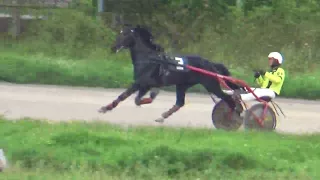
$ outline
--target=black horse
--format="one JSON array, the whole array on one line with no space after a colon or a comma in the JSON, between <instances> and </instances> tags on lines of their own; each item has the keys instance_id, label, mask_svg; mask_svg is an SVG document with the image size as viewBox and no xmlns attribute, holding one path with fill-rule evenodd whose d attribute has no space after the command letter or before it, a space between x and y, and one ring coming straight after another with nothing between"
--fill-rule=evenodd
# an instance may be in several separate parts
<instances>
[{"instance_id":1,"label":"black horse","mask_svg":"<svg viewBox=\"0 0 320 180\"><path fill-rule=\"evenodd\" d=\"M134 67L134 83L124 92L118 96L118 98L108 105L101 107L99 112L104 113L113 109L122 101L137 91L139 91L135 101L137 105L151 103L153 100L140 99L151 89L174 85L176 86L176 102L174 106L162 114L161 118L155 120L158 122L162 122L172 114L185 105L185 96L187 89L197 84L203 85L207 91L214 94L226 102L232 110L236 110L236 113L243 110L237 108L235 100L228 94L224 93L220 85L219 81L209 76L192 71L181 66L173 65L171 64L189 65L213 72L227 76L231 76L231 74L227 68L221 63L214 63L199 56L191 55L187 55L171 57L163 55L161 56L163 48L152 43L152 35L148 30L139 26L135 27L125 26L117 37L115 42L111 49L113 52L117 52L121 49L129 49ZM228 86L234 90L243 88L230 82L226 82ZM159 92L151 92L150 94L151 98L155 98Z\"/></svg>"}]
</instances>

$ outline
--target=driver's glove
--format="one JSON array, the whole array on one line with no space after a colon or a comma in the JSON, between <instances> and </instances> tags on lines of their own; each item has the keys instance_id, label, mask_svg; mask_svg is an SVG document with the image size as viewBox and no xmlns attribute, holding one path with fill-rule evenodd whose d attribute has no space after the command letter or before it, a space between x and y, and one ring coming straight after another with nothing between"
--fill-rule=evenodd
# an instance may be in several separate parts
<instances>
[{"instance_id":1,"label":"driver's glove","mask_svg":"<svg viewBox=\"0 0 320 180\"><path fill-rule=\"evenodd\" d=\"M261 75L260 74L257 70L254 75L255 78L257 78Z\"/></svg>"}]
</instances>

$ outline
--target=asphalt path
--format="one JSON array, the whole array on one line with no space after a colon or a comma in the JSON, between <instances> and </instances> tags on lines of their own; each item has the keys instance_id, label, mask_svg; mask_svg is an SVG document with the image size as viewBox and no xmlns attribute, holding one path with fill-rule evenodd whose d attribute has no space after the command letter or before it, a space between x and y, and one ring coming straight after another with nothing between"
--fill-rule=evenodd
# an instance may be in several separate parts
<instances>
[{"instance_id":1,"label":"asphalt path","mask_svg":"<svg viewBox=\"0 0 320 180\"><path fill-rule=\"evenodd\" d=\"M175 94L170 92L161 91L156 100L151 104L140 107L135 106L134 101L135 94L129 98L112 111L105 114L97 113L100 107L109 103L117 97L124 89L114 89L73 87L46 85L33 85L4 83L0 83L0 111L6 118L13 119L28 117L40 119L48 119L52 121L66 121L73 120L96 121L102 121L127 126L135 125L144 126L166 126L199 128L214 128L211 119L211 113L214 105L211 99L208 95L192 93L187 93L186 97L187 101L187 105L174 114L163 123L161 125L153 120L159 118L162 113L172 107L175 102ZM280 116L276 131L291 133L314 133L320 131L320 101L315 101L295 99L289 99L277 98L276 102L281 106L287 117Z\"/></svg>"}]
</instances>

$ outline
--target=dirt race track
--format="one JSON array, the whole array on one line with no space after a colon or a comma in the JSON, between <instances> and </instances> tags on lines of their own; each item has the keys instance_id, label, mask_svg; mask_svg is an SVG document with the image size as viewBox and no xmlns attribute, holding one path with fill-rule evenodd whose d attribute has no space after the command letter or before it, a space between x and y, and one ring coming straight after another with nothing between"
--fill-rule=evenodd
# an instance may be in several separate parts
<instances>
[{"instance_id":1,"label":"dirt race track","mask_svg":"<svg viewBox=\"0 0 320 180\"><path fill-rule=\"evenodd\" d=\"M57 121L74 119L90 121L97 120L124 125L140 125L194 127L203 127L214 128L211 121L211 114L213 107L213 103L211 99L208 95L201 95L193 93L186 94L187 101L187 105L175 114L174 114L162 124L158 124L154 120L175 103L175 94L162 91L154 102L151 104L140 107L135 106L133 99L135 94L122 103L114 110L105 114L98 113L97 110L103 105L109 103L119 95L122 90L116 89L66 87L35 85L21 85L6 83L0 83L0 113L5 115L5 117L12 119L23 117L44 118ZM277 126L277 131L293 133L309 133L320 132L320 101L314 101L287 99L282 99L278 98L277 103L281 106L287 117L280 116L280 120Z\"/></svg>"}]
</instances>

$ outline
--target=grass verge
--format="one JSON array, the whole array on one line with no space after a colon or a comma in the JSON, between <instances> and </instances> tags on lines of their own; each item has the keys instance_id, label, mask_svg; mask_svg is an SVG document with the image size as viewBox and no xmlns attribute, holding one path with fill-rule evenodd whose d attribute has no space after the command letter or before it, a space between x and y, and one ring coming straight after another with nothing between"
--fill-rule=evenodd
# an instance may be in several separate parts
<instances>
[{"instance_id":1,"label":"grass verge","mask_svg":"<svg viewBox=\"0 0 320 180\"><path fill-rule=\"evenodd\" d=\"M227 132L204 129L184 129L145 127L141 128L136 127L126 129L102 123L67 122L54 124L46 121L37 121L30 119L23 119L19 121L8 121L1 117L0 124L0 134L1 138L0 145L4 150L10 163L10 167L0 174L0 179L31 179L129 179L166 179L170 178L179 179L206 179L210 178L219 179L319 179L320 177L318 170L320 163L320 148L319 135L285 135L274 133L240 132Z\"/></svg>"},{"instance_id":2,"label":"grass verge","mask_svg":"<svg viewBox=\"0 0 320 180\"><path fill-rule=\"evenodd\" d=\"M50 58L40 54L30 55L21 55L9 51L0 53L0 80L17 83L53 84L58 85L85 86L94 87L117 88L127 88L132 81L133 72L131 63L125 60L118 60L115 56L111 56L106 60L80 60L60 58ZM320 72L307 73L303 74L297 74L293 75L288 71L281 96L283 97L311 99L320 99L320 82L315 80L320 76ZM231 65L230 69L234 77L242 79L249 83L251 86L255 86L251 72L244 69L233 67ZM197 86L189 90L195 92L206 92L202 86ZM170 87L163 89L170 90L175 88Z\"/></svg>"}]
</instances>

